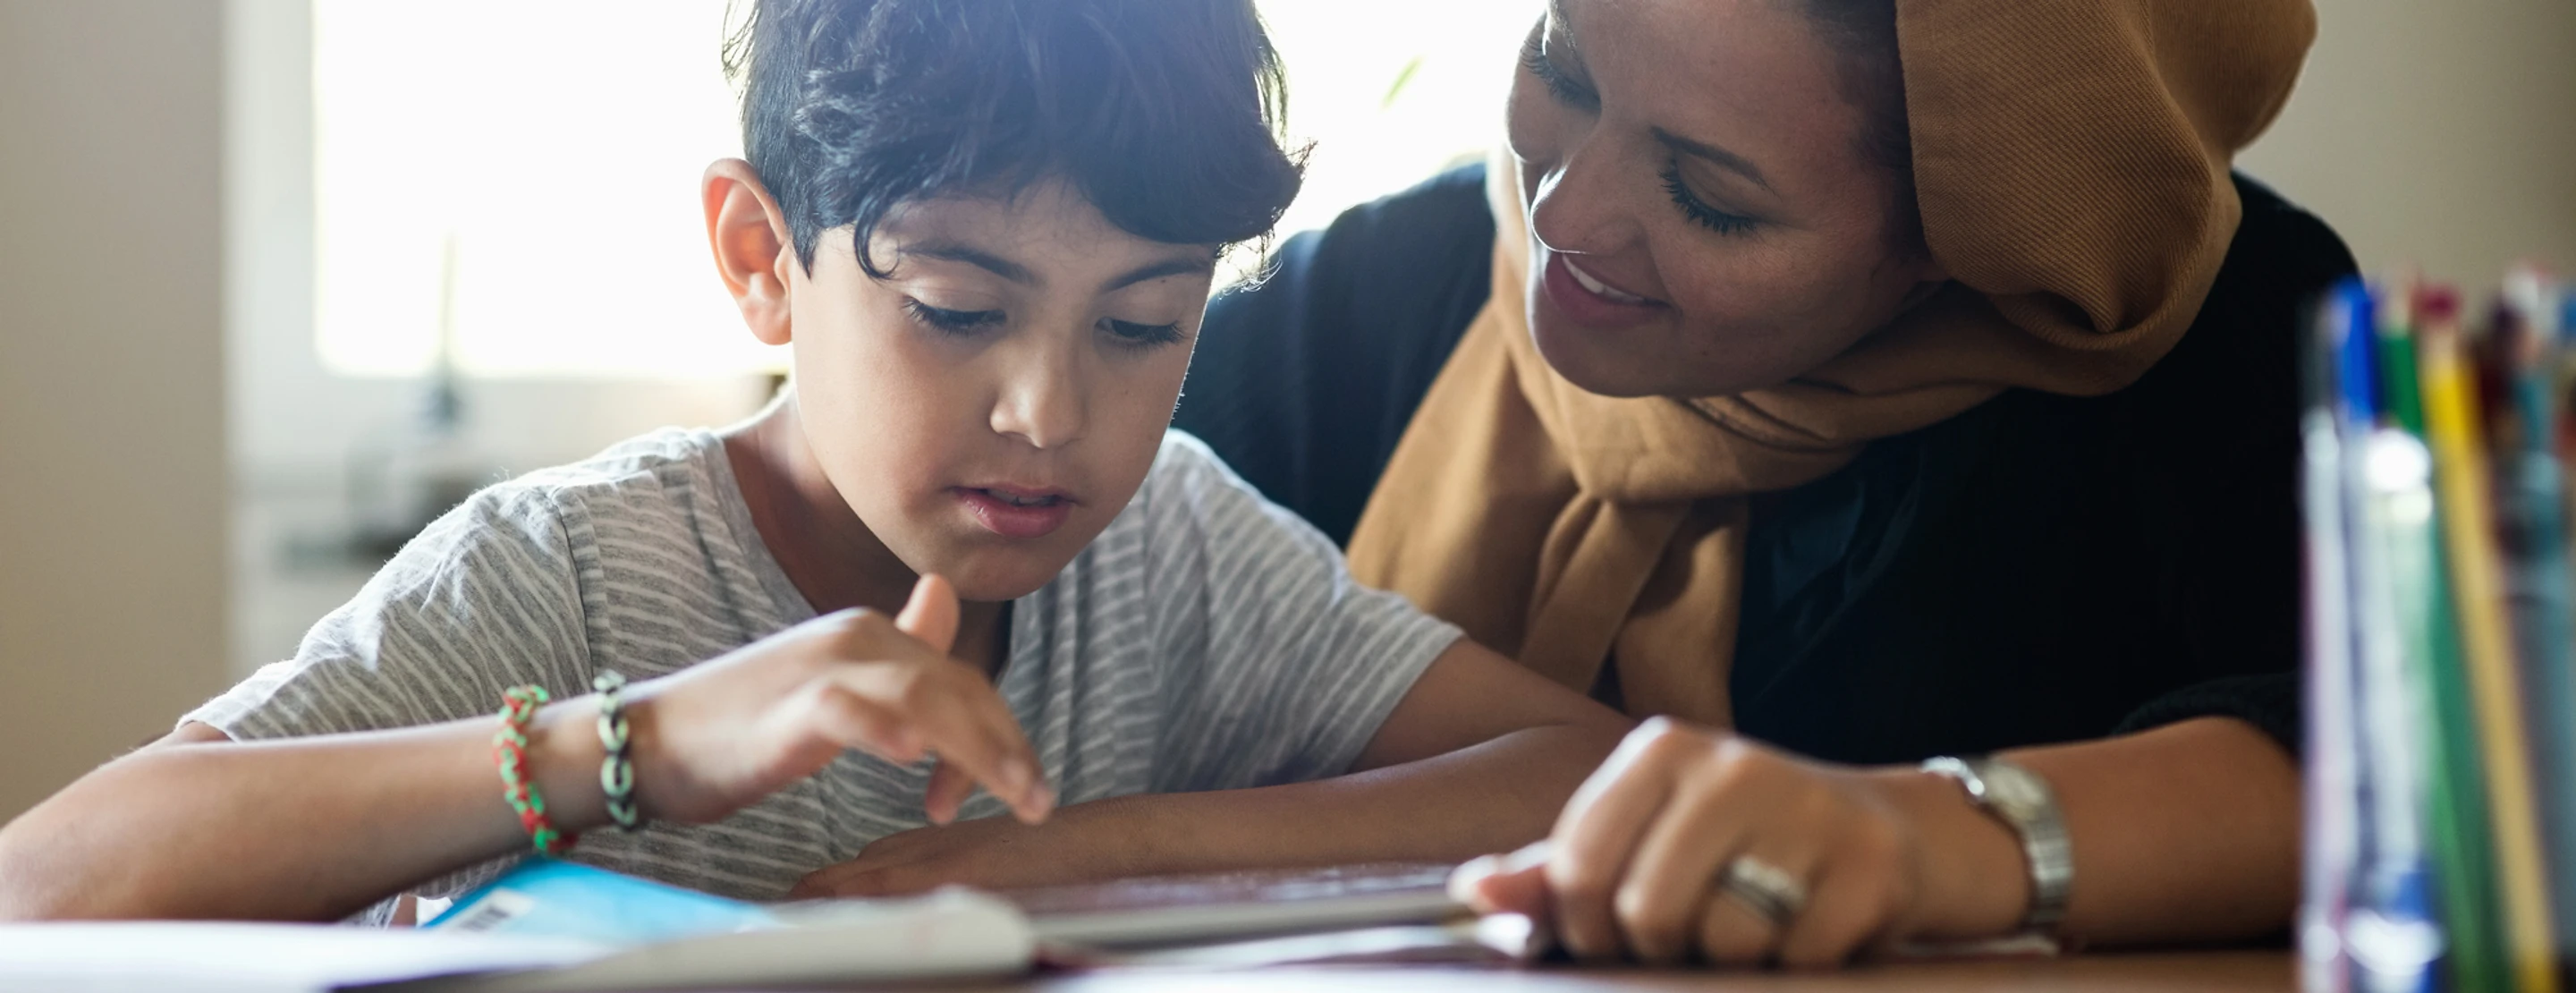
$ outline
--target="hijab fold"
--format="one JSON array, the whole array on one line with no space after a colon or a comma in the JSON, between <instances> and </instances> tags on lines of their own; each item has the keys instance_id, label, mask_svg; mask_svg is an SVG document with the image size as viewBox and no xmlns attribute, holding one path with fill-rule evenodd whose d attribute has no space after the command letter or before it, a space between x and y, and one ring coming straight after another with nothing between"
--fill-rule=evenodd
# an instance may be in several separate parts
<instances>
[{"instance_id":1,"label":"hijab fold","mask_svg":"<svg viewBox=\"0 0 2576 993\"><path fill-rule=\"evenodd\" d=\"M2230 177L2231 159L2278 115L2316 31L2309 0L2095 0L2040 5L2016 0L1898 0L1898 35L1924 240L1954 282L1838 357L1789 383L1720 398L1612 398L1586 393L1552 370L1533 346L1525 307L1532 245L1514 163L1499 155L1487 175L1497 224L1492 297L1474 319L1406 431L1351 540L1350 565L1360 581L1397 591L1538 672L1578 691L1590 691L1611 664L1628 711L1732 725L1727 678L1739 615L1749 494L1795 488L1842 468L1871 441L1928 427L2014 387L2087 397L2126 387L2171 349L2198 314L2242 216Z\"/></svg>"}]
</instances>

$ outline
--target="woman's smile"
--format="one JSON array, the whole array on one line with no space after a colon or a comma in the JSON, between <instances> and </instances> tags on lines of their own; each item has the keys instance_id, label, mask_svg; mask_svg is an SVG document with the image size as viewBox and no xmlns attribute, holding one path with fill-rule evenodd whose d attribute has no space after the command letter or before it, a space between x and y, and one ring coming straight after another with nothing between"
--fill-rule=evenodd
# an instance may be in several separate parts
<instances>
[{"instance_id":1,"label":"woman's smile","mask_svg":"<svg viewBox=\"0 0 2576 993\"><path fill-rule=\"evenodd\" d=\"M1565 254L1541 246L1538 250L1545 255L1545 277L1542 282L1544 299L1558 312L1576 324L1592 330L1613 330L1626 328L1662 317L1671 309L1661 302L1619 289L1584 271Z\"/></svg>"}]
</instances>

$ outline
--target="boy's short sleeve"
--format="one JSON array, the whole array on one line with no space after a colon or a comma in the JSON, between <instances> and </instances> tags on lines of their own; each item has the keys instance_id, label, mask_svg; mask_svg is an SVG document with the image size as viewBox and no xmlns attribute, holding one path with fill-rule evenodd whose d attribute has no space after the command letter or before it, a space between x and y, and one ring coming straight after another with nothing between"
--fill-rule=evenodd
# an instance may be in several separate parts
<instances>
[{"instance_id":1,"label":"boy's short sleeve","mask_svg":"<svg viewBox=\"0 0 2576 993\"><path fill-rule=\"evenodd\" d=\"M1193 437L1172 432L1149 480L1156 642L1168 663L1159 790L1234 789L1326 778L1346 773L1423 671L1462 636L1458 628L1421 612L1400 596L1362 586L1349 576L1339 549L1302 518L1263 499Z\"/></svg>"},{"instance_id":2,"label":"boy's short sleeve","mask_svg":"<svg viewBox=\"0 0 2576 993\"><path fill-rule=\"evenodd\" d=\"M403 548L353 599L314 625L291 660L274 663L181 719L213 726L238 741L392 729L495 714L507 686L534 683L562 696L586 692L588 662L579 573L562 515L544 488L508 484L485 491L444 516Z\"/></svg>"},{"instance_id":3,"label":"boy's short sleeve","mask_svg":"<svg viewBox=\"0 0 2576 993\"><path fill-rule=\"evenodd\" d=\"M307 634L293 659L268 665L237 686L181 718L181 723L203 722L241 741L385 730L497 715L504 687L536 683L560 698L587 693L588 653L578 561L558 507L546 489L515 483L484 491L438 520L403 548L352 600L321 620ZM464 868L413 888L421 896L450 897L488 881L510 862L506 859ZM388 899L355 916L353 922L382 925L391 919L396 901Z\"/></svg>"}]
</instances>

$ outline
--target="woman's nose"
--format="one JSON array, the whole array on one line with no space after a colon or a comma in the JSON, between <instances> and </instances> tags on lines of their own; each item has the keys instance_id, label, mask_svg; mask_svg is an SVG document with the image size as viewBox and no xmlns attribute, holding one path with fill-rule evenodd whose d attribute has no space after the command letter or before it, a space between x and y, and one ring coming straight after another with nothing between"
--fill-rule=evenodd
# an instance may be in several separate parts
<instances>
[{"instance_id":1,"label":"woman's nose","mask_svg":"<svg viewBox=\"0 0 2576 993\"><path fill-rule=\"evenodd\" d=\"M1540 242L1557 252L1576 254L1611 254L1626 246L1632 226L1621 217L1617 162L1610 144L1590 137L1567 146L1555 164L1523 179L1534 189L1530 220L1532 230Z\"/></svg>"}]
</instances>

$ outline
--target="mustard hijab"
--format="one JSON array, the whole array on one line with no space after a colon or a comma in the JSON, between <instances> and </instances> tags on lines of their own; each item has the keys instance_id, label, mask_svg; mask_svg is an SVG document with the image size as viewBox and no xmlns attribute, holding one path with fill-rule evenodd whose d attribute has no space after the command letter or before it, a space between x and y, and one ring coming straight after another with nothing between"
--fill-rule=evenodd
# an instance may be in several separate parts
<instances>
[{"instance_id":1,"label":"mustard hijab","mask_svg":"<svg viewBox=\"0 0 2576 993\"><path fill-rule=\"evenodd\" d=\"M1823 366L1783 385L1722 397L1620 399L1589 394L1560 377L1534 350L1524 309L1531 243L1512 165L1500 160L1488 174L1497 225L1492 294L1427 394L1365 510L1348 550L1354 575L1463 626L1471 636L1576 691L1588 691L1612 663L1628 710L1731 726L1728 675L1737 625L1750 494L1797 487L1847 464L1872 440L1928 427L2014 387L2095 396L2129 385L2172 348L2197 316L2241 219L2230 159L2270 124L2286 100L2316 29L2309 0L1898 0L1898 37L1925 241L1955 283Z\"/></svg>"}]
</instances>

